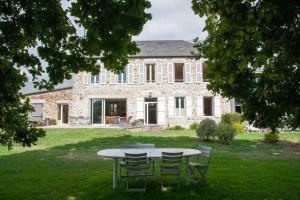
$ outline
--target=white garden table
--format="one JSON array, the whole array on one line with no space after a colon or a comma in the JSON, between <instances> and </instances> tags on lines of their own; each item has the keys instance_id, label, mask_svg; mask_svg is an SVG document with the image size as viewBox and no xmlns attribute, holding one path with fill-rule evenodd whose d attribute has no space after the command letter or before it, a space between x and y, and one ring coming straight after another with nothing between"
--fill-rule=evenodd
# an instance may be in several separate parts
<instances>
[{"instance_id":1,"label":"white garden table","mask_svg":"<svg viewBox=\"0 0 300 200\"><path fill-rule=\"evenodd\" d=\"M183 152L183 157L185 157L186 163L186 185L189 185L190 180L189 161L189 157L201 154L201 151L195 149L181 148L162 148L142 149L131 148L129 149L105 149L97 152L97 155L101 157L108 158L112 158L113 160L113 189L116 189L117 185L118 177L118 160L124 158L125 158L125 153L147 153L147 157L152 158L161 158L162 156L162 152Z\"/></svg>"}]
</instances>

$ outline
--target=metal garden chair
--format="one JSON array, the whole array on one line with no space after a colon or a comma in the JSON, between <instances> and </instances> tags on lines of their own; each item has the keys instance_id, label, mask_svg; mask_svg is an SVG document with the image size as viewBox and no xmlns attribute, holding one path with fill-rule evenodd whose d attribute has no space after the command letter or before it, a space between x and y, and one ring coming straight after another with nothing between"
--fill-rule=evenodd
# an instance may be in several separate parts
<instances>
[{"instance_id":1,"label":"metal garden chair","mask_svg":"<svg viewBox=\"0 0 300 200\"><path fill-rule=\"evenodd\" d=\"M198 150L199 149L202 153L201 154L197 156L197 158L196 162L190 162L189 165L190 170L191 174L191 181L195 183L197 183L201 181L203 179L204 181L206 177L206 173L208 169L211 157L212 148L211 147L203 146L199 146Z\"/></svg>"},{"instance_id":2,"label":"metal garden chair","mask_svg":"<svg viewBox=\"0 0 300 200\"><path fill-rule=\"evenodd\" d=\"M119 148L126 149L136 148L141 149L150 149L155 148L155 144L143 144L139 143L137 144L123 144L119 146ZM122 159L119 164L119 179L121 183L123 177L124 178L127 176L123 175L122 174L122 169L126 168L125 167L125 159ZM152 170L151 174L147 174L147 176L154 176L154 161L150 158L148 158L148 169L150 169L152 165Z\"/></svg>"},{"instance_id":3,"label":"metal garden chair","mask_svg":"<svg viewBox=\"0 0 300 200\"><path fill-rule=\"evenodd\" d=\"M162 152L162 162L160 166L161 180L161 186L162 190L168 189L166 188L168 187L164 187L163 181L163 177L169 176L167 177L170 177L171 176L176 178L177 186L179 190L180 188L180 176L181 172L182 160L183 152Z\"/></svg>"},{"instance_id":4,"label":"metal garden chair","mask_svg":"<svg viewBox=\"0 0 300 200\"><path fill-rule=\"evenodd\" d=\"M126 179L126 183L127 191L146 191L146 180L148 165L147 153L131 154L133 153L125 153L125 161ZM144 187L130 187L129 183L129 179L142 179L144 183L143 186Z\"/></svg>"}]
</instances>

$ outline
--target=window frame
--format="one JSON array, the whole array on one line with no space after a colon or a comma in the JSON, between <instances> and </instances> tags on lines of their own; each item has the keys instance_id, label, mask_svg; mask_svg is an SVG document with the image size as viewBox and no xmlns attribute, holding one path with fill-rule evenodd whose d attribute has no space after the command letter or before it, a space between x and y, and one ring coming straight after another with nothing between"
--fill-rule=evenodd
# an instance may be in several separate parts
<instances>
[{"instance_id":1,"label":"window frame","mask_svg":"<svg viewBox=\"0 0 300 200\"><path fill-rule=\"evenodd\" d=\"M208 64L204 62L202 64L202 81L204 82L208 82L208 80L206 78L207 74L206 76L207 73L208 68ZM205 71L204 70L204 65L206 65L206 71ZM203 72L206 72L206 73L205 73Z\"/></svg>"},{"instance_id":2,"label":"window frame","mask_svg":"<svg viewBox=\"0 0 300 200\"><path fill-rule=\"evenodd\" d=\"M182 96L178 96L174 98L175 102L173 103L175 103L174 107L175 111L174 116L177 117L182 117L186 116L186 97ZM178 109L177 106L177 99L178 101Z\"/></svg>"},{"instance_id":3,"label":"window frame","mask_svg":"<svg viewBox=\"0 0 300 200\"><path fill-rule=\"evenodd\" d=\"M34 109L34 111L32 112L30 112L30 114L29 118L35 119L39 119L42 120L43 118L43 111L44 103L30 103L30 104ZM41 110L40 115L35 115L36 111L36 107L35 106L37 105L41 105Z\"/></svg>"},{"instance_id":4,"label":"window frame","mask_svg":"<svg viewBox=\"0 0 300 200\"><path fill-rule=\"evenodd\" d=\"M97 75L92 75L91 73L90 79L90 83L95 84L101 83L100 82L100 73ZM98 76L98 80L97 82L97 78Z\"/></svg>"},{"instance_id":5,"label":"window frame","mask_svg":"<svg viewBox=\"0 0 300 200\"><path fill-rule=\"evenodd\" d=\"M177 83L175 82L180 83L185 82L185 63L181 62L175 62L173 63L174 73L174 82ZM182 77L181 81L177 81L180 79L176 79L176 69L175 65L178 64L182 64Z\"/></svg>"},{"instance_id":6,"label":"window frame","mask_svg":"<svg viewBox=\"0 0 300 200\"><path fill-rule=\"evenodd\" d=\"M123 70L123 72L122 72L118 74L117 73L117 78L116 83L119 84L127 84L128 82L128 68L126 65ZM121 76L121 82L119 82L119 76ZM126 77L125 79L123 78Z\"/></svg>"},{"instance_id":7,"label":"window frame","mask_svg":"<svg viewBox=\"0 0 300 200\"><path fill-rule=\"evenodd\" d=\"M211 117L214 116L214 110L213 106L215 105L213 105L214 97L212 96L203 96L203 116ZM206 114L206 106L205 102L207 102L204 100L209 98L211 100L210 103L210 110L211 114L210 115Z\"/></svg>"},{"instance_id":8,"label":"window frame","mask_svg":"<svg viewBox=\"0 0 300 200\"><path fill-rule=\"evenodd\" d=\"M147 83L155 83L156 81L156 63L146 63L145 66L145 74L146 72L145 76L146 75L145 79ZM148 78L148 65L149 67L149 81Z\"/></svg>"}]
</instances>

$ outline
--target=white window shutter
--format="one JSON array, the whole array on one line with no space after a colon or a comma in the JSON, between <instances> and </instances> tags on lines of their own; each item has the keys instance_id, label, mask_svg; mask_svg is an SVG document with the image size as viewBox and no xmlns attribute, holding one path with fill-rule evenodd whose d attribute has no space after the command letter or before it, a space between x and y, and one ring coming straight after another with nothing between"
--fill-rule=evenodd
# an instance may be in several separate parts
<instances>
[{"instance_id":1,"label":"white window shutter","mask_svg":"<svg viewBox=\"0 0 300 200\"><path fill-rule=\"evenodd\" d=\"M100 70L100 75L99 73L100 78L100 82L101 84L105 84L106 82L106 70L103 64L102 63Z\"/></svg>"},{"instance_id":2,"label":"white window shutter","mask_svg":"<svg viewBox=\"0 0 300 200\"><path fill-rule=\"evenodd\" d=\"M164 97L159 97L157 98L158 106L158 123L159 125L163 125L166 123L166 119L165 121L166 117L165 113L166 107L166 98Z\"/></svg>"},{"instance_id":3,"label":"white window shutter","mask_svg":"<svg viewBox=\"0 0 300 200\"><path fill-rule=\"evenodd\" d=\"M174 83L174 67L173 63L168 63L168 83Z\"/></svg>"},{"instance_id":4,"label":"white window shutter","mask_svg":"<svg viewBox=\"0 0 300 200\"><path fill-rule=\"evenodd\" d=\"M168 97L168 116L170 117L174 117L175 102L175 98L173 97Z\"/></svg>"},{"instance_id":5,"label":"white window shutter","mask_svg":"<svg viewBox=\"0 0 300 200\"><path fill-rule=\"evenodd\" d=\"M220 99L221 101L220 96L215 96L214 99L214 116L217 117L221 117L221 113L220 104L221 104Z\"/></svg>"},{"instance_id":6,"label":"white window shutter","mask_svg":"<svg viewBox=\"0 0 300 200\"><path fill-rule=\"evenodd\" d=\"M191 64L190 63L186 63L184 66L185 72L185 82L187 83L191 83Z\"/></svg>"},{"instance_id":7,"label":"white window shutter","mask_svg":"<svg viewBox=\"0 0 300 200\"><path fill-rule=\"evenodd\" d=\"M197 103L196 101L197 105L196 104L197 108L197 117L202 117L204 112L203 111L204 108L203 103L203 96L197 96Z\"/></svg>"},{"instance_id":8,"label":"white window shutter","mask_svg":"<svg viewBox=\"0 0 300 200\"><path fill-rule=\"evenodd\" d=\"M82 76L83 78L83 84L86 85L90 83L90 75L88 73L84 72Z\"/></svg>"},{"instance_id":9,"label":"white window shutter","mask_svg":"<svg viewBox=\"0 0 300 200\"><path fill-rule=\"evenodd\" d=\"M133 64L129 64L127 65L128 73L128 84L133 84L134 82L134 65Z\"/></svg>"},{"instance_id":10,"label":"white window shutter","mask_svg":"<svg viewBox=\"0 0 300 200\"><path fill-rule=\"evenodd\" d=\"M188 96L190 97L186 97L186 103L185 101L186 111L186 115L187 117L191 117L192 115L192 97Z\"/></svg>"},{"instance_id":11,"label":"white window shutter","mask_svg":"<svg viewBox=\"0 0 300 200\"><path fill-rule=\"evenodd\" d=\"M113 73L111 73L110 78L110 82L111 84L115 84L117 81L117 75Z\"/></svg>"},{"instance_id":12,"label":"white window shutter","mask_svg":"<svg viewBox=\"0 0 300 200\"><path fill-rule=\"evenodd\" d=\"M157 66L157 71L156 69L157 72L156 74L157 78L156 76L157 83L162 83L162 65L163 64L159 63L155 66Z\"/></svg>"},{"instance_id":13,"label":"white window shutter","mask_svg":"<svg viewBox=\"0 0 300 200\"><path fill-rule=\"evenodd\" d=\"M197 63L196 66L196 81L197 83L201 83L202 81L202 63Z\"/></svg>"},{"instance_id":14,"label":"white window shutter","mask_svg":"<svg viewBox=\"0 0 300 200\"><path fill-rule=\"evenodd\" d=\"M140 64L139 67L139 81L142 85L144 83L145 77L145 68L144 64Z\"/></svg>"},{"instance_id":15,"label":"white window shutter","mask_svg":"<svg viewBox=\"0 0 300 200\"><path fill-rule=\"evenodd\" d=\"M144 119L144 98L137 98L136 105L136 120L140 119Z\"/></svg>"}]
</instances>

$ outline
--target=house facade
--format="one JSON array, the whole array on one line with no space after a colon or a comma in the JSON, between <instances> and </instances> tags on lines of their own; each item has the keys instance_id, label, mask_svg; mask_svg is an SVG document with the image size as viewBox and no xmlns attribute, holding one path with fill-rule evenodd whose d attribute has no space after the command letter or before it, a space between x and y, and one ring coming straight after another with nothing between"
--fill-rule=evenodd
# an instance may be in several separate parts
<instances>
[{"instance_id":1,"label":"house facade","mask_svg":"<svg viewBox=\"0 0 300 200\"><path fill-rule=\"evenodd\" d=\"M65 123L75 126L117 124L121 121L129 120L133 122L138 120L147 125L155 124L164 127L168 127L176 125L187 127L194 122L199 122L205 118L211 118L218 122L222 116L220 114L235 111L235 106L233 102L220 96L215 96L206 88L208 83L205 78L206 76L207 66L204 60L195 60L192 55L193 47L191 43L184 41L141 41L137 43L140 49L140 53L134 56L129 58L129 63L119 75L109 71L101 64L100 74L96 75L92 75L88 73L79 73L73 75L71 87L63 89L43 93L44 97L39 94L29 94L27 95L31 102L40 102L44 103L42 107L43 118L47 117L56 119L60 123ZM56 93L61 93L57 98L50 98L53 106L50 112L47 105L49 100L45 99L45 96Z\"/></svg>"}]
</instances>

